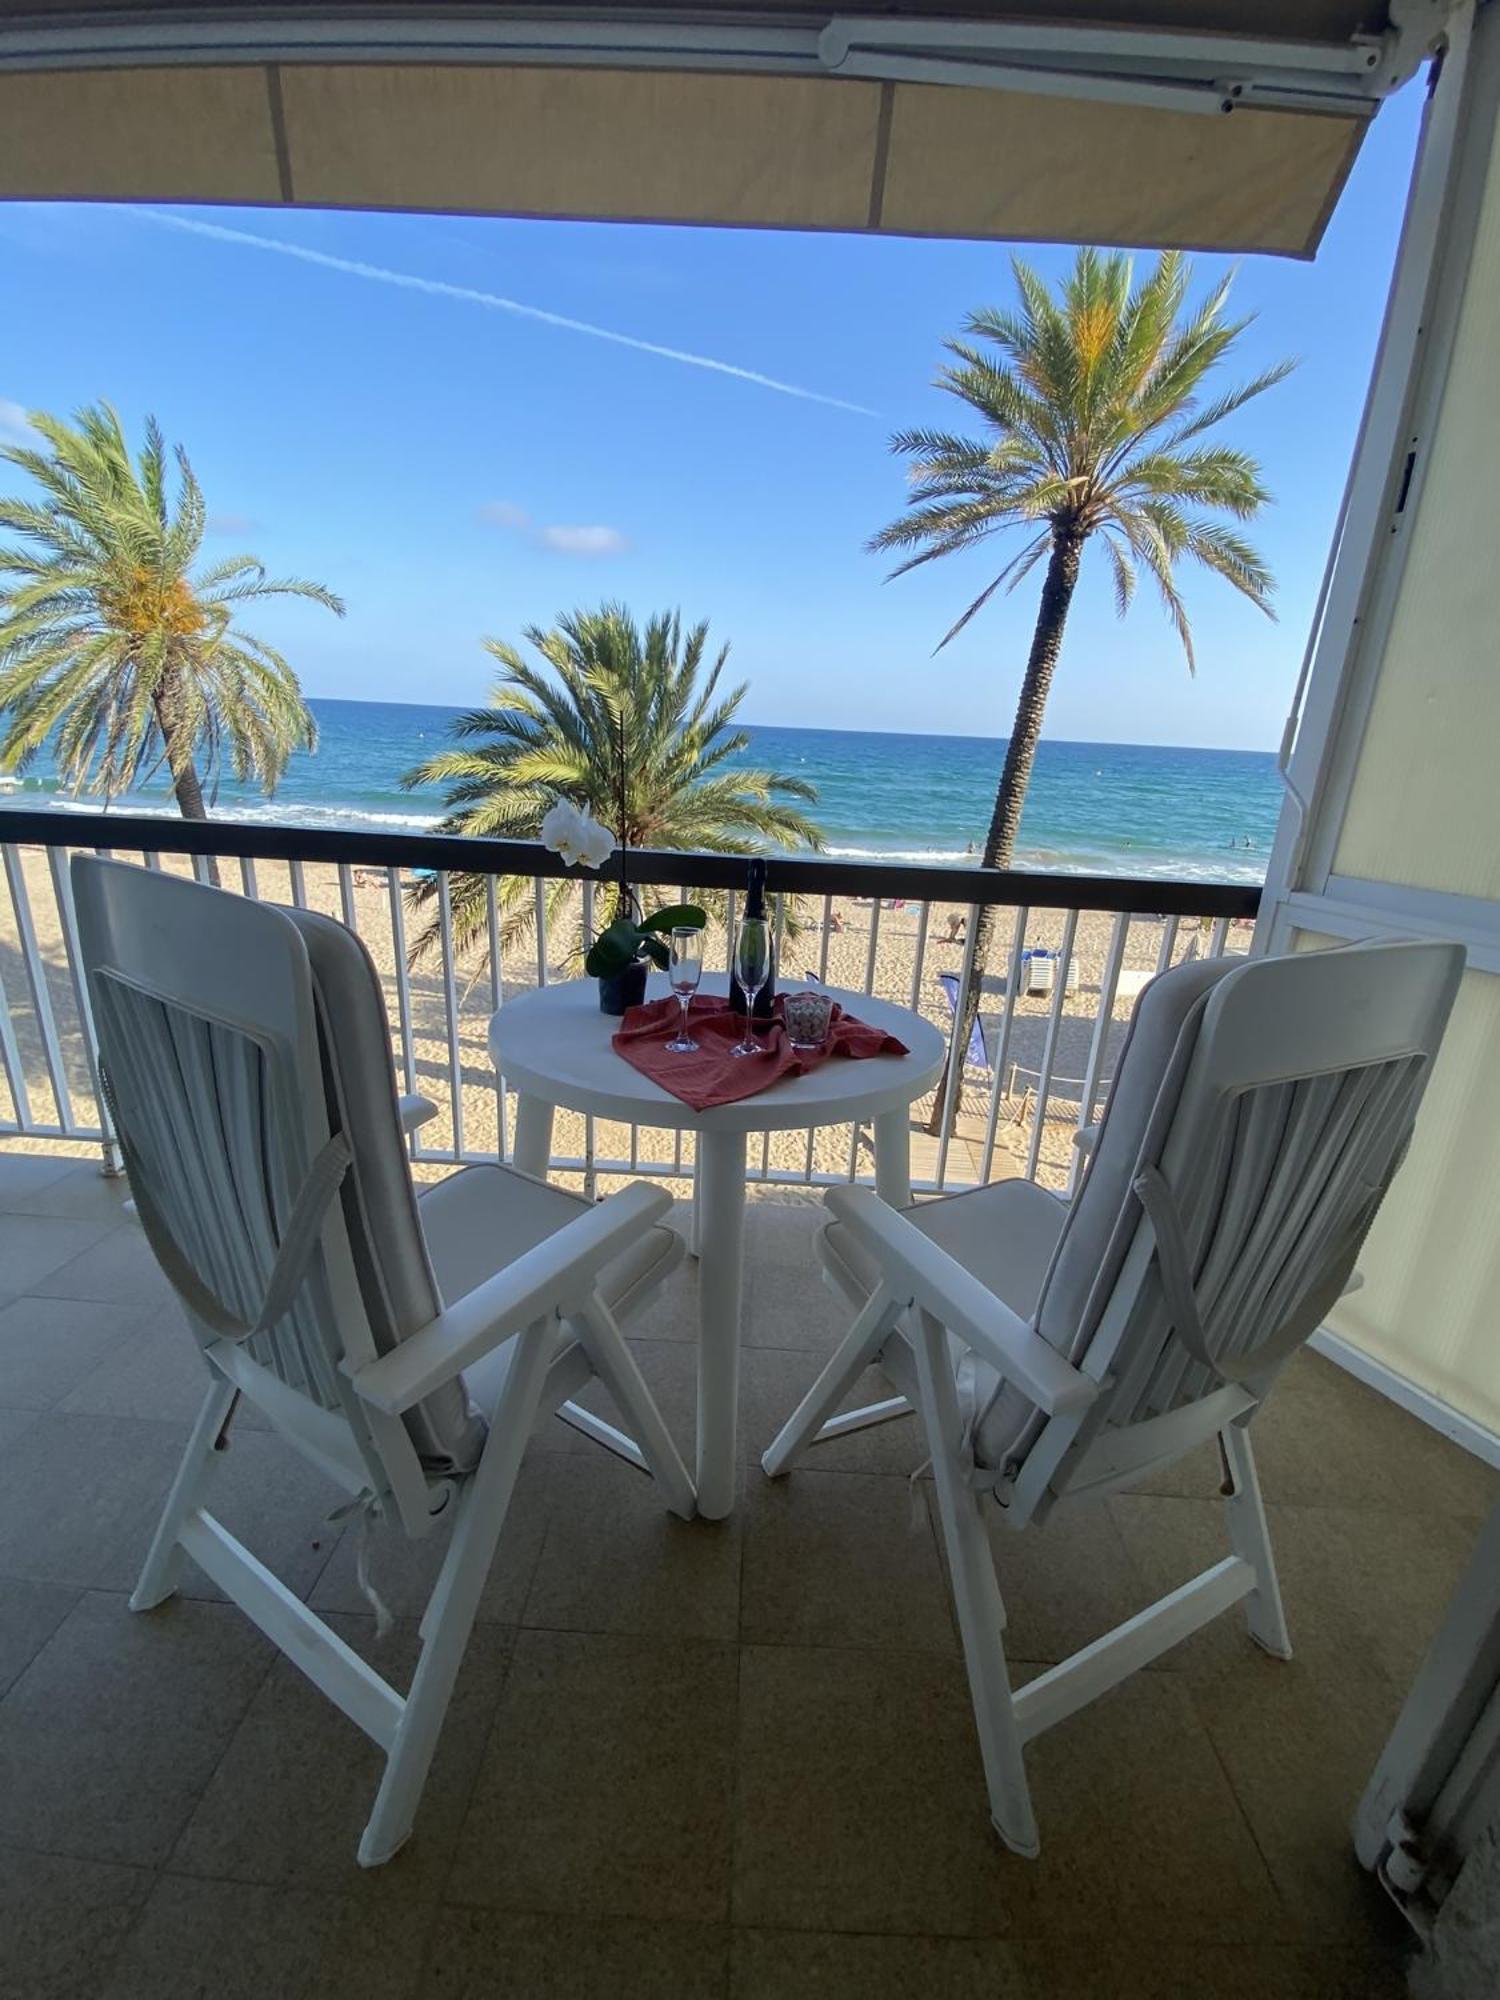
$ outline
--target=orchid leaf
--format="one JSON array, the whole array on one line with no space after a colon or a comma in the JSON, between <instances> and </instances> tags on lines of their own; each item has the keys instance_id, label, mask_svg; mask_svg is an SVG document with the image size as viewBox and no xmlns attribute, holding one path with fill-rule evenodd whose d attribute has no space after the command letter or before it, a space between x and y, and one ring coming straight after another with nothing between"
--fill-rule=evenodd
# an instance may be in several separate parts
<instances>
[{"instance_id":1,"label":"orchid leaf","mask_svg":"<svg viewBox=\"0 0 1500 2000\"><path fill-rule=\"evenodd\" d=\"M680 927L704 928L707 923L706 912L699 906L692 904L680 904L662 909L642 918L638 927L644 932L665 933Z\"/></svg>"}]
</instances>

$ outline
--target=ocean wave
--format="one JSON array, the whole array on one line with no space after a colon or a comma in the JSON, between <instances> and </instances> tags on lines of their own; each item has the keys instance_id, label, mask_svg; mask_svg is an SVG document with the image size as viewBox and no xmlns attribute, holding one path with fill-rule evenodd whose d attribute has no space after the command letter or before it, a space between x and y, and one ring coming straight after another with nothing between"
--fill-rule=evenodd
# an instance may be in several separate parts
<instances>
[{"instance_id":1,"label":"ocean wave","mask_svg":"<svg viewBox=\"0 0 1500 2000\"><path fill-rule=\"evenodd\" d=\"M299 806L288 809L279 809L273 801L258 805L233 806L216 810L213 816L243 822L342 828L353 831L368 827L397 831L429 832L437 826L442 816L438 813L418 813L357 808L350 806Z\"/></svg>"},{"instance_id":2,"label":"ocean wave","mask_svg":"<svg viewBox=\"0 0 1500 2000\"><path fill-rule=\"evenodd\" d=\"M428 832L437 826L441 815L377 811L344 806L280 808L273 800L257 804L237 803L215 806L210 818L225 822L357 831L367 829L406 832ZM115 800L112 814L173 821L179 816L175 805L153 801ZM53 794L44 809L77 814L98 814L102 809L99 801Z\"/></svg>"},{"instance_id":3,"label":"ocean wave","mask_svg":"<svg viewBox=\"0 0 1500 2000\"><path fill-rule=\"evenodd\" d=\"M829 845L822 852L827 859L860 860L917 865L958 865L966 862L977 866L977 856L958 849L893 849Z\"/></svg>"},{"instance_id":4,"label":"ocean wave","mask_svg":"<svg viewBox=\"0 0 1500 2000\"><path fill-rule=\"evenodd\" d=\"M1265 879L1265 860L1235 861L1181 855L1159 855L1147 860L1137 848L1124 854L1097 850L1037 850L1023 850L1016 858L1016 867L1022 871L1068 875L1096 875L1149 880L1240 886L1260 886Z\"/></svg>"},{"instance_id":5,"label":"ocean wave","mask_svg":"<svg viewBox=\"0 0 1500 2000\"><path fill-rule=\"evenodd\" d=\"M1158 856L1147 861L1138 850L1114 854L1099 850L1069 850L1033 848L1020 850L1015 859L1016 871L1052 874L1121 876L1152 880L1256 886L1264 881L1264 860L1223 862L1216 857ZM830 860L867 861L878 864L945 867L980 866L978 856L965 850L935 848L921 849L880 848L829 844L822 852Z\"/></svg>"}]
</instances>

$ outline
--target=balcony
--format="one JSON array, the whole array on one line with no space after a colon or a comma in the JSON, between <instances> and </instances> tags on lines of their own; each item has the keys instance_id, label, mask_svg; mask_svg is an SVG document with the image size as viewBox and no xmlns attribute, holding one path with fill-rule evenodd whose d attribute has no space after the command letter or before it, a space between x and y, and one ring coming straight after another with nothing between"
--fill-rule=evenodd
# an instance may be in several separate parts
<instances>
[{"instance_id":1,"label":"balcony","mask_svg":"<svg viewBox=\"0 0 1500 2000\"><path fill-rule=\"evenodd\" d=\"M1256 1431L1298 1658L1289 1670L1261 1657L1233 1619L1202 1634L1039 1747L1032 1769L1047 1845L1035 1867L1004 1857L988 1830L955 1631L911 1422L846 1434L783 1487L762 1480L755 1460L843 1327L810 1254L818 1184L871 1173L866 1135L845 1128L753 1150L739 1509L727 1524L674 1524L632 1472L551 1421L536 1436L414 1844L371 1885L352 1862L377 1753L199 1577L161 1614L133 1619L124 1602L201 1390L181 1315L111 1177L73 948L64 838L337 914L360 929L383 971L399 1077L439 1106L412 1146L421 1177L510 1150L514 1102L486 1054L487 1016L528 983L568 975L594 886L548 919L555 860L541 851L176 822L68 821L7 813L0 932L0 1130L0 1833L21 1902L0 1937L0 1986L153 1995L243 1974L246 1992L618 1991L648 1993L930 1992L1396 1994L1403 1932L1348 1850L1349 1815L1500 1481L1492 1471L1313 1354L1299 1360ZM920 1007L950 1033L976 971L968 944L980 898L1001 899L1004 971L987 985L951 1137L930 1138L915 1106L914 1179L932 1190L1018 1173L1065 1185L1077 1128L1097 1116L1138 985L1188 951L1244 949L1253 891L783 863L773 873L785 968ZM1214 1457L1037 1537L996 1540L1022 1675L1058 1660L1209 1559L1223 1535ZM361 1650L378 1646L355 1576L354 1532L328 1520L338 1496L245 1410L219 1482L224 1520ZM590 1189L644 1173L689 1191L692 1157L673 1136L559 1119L552 1171ZM678 1440L693 1436L696 1302L690 1261L632 1343ZM373 1568L399 1626L371 1657L398 1679L411 1659L431 1564L377 1536ZM485 869L489 952L476 970L452 949L452 871ZM646 886L704 886L733 898L737 863L645 855L631 872ZM438 948L412 964L409 887L428 879ZM497 881L524 873L530 927L505 936ZM1098 1937L1129 1937L1124 1965L1098 1966ZM1023 952L1055 951L1037 994Z\"/></svg>"},{"instance_id":2,"label":"balcony","mask_svg":"<svg viewBox=\"0 0 1500 2000\"><path fill-rule=\"evenodd\" d=\"M479 1993L1112 1995L1396 1996L1405 1931L1348 1851L1349 1815L1499 1483L1495 1474L1315 1355L1299 1359L1256 1428L1296 1655L1289 1667L1259 1655L1236 1619L1223 1620L1037 1745L1032 1771L1046 1842L1038 1864L1004 1856L989 1833L963 1673L909 1420L819 1446L816 1467L773 1487L753 1464L842 1324L814 1273L808 1193L768 1185L751 1206L741 1505L728 1524L671 1522L638 1476L553 1421L536 1438L412 1845L373 1878L352 1860L379 1754L196 1574L162 1612L133 1618L124 1602L201 1390L188 1333L113 1180L88 1161L4 1150L0 1178L0 1847L10 1850L0 1985L7 1993ZM1028 1678L1203 1563L1221 1543L1214 1457L1034 1537L996 1536L1016 1658ZM215 1510L360 1650L378 1646L355 1580L353 1531L327 1521L337 1495L244 1411L224 1463ZM692 1437L695 1303L689 1262L632 1343L677 1438ZM375 1536L373 1573L399 1624L371 1656L388 1673L412 1657L427 1568Z\"/></svg>"}]
</instances>

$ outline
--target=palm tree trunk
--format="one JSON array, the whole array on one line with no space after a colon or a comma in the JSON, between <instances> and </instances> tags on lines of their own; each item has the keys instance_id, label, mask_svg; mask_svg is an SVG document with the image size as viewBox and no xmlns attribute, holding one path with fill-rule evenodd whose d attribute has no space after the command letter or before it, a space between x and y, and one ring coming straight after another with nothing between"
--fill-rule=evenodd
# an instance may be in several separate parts
<instances>
[{"instance_id":1,"label":"palm tree trunk","mask_svg":"<svg viewBox=\"0 0 1500 2000\"><path fill-rule=\"evenodd\" d=\"M180 814L184 819L207 822L208 818L200 780L192 760L188 759L173 777L173 788Z\"/></svg>"},{"instance_id":2,"label":"palm tree trunk","mask_svg":"<svg viewBox=\"0 0 1500 2000\"><path fill-rule=\"evenodd\" d=\"M1072 527L1055 527L1033 638L981 862L983 868L1010 868L1053 675L1059 658L1068 611L1076 587L1085 536ZM980 1006L983 977L988 967L997 906L988 903L978 909L972 945L972 973L969 989L949 1052L948 1064L938 1085L927 1129L932 1137L941 1133L949 1067L958 1064L952 1104L955 1118L962 1101L963 1060Z\"/></svg>"},{"instance_id":3,"label":"palm tree trunk","mask_svg":"<svg viewBox=\"0 0 1500 2000\"><path fill-rule=\"evenodd\" d=\"M205 803L201 783L190 747L183 753L176 741L178 723L173 703L171 686L168 682L158 690L154 698L155 714L166 749L174 795L181 815L185 820L207 822L209 817ZM222 886L216 857L206 857L206 873L211 884L216 887Z\"/></svg>"}]
</instances>

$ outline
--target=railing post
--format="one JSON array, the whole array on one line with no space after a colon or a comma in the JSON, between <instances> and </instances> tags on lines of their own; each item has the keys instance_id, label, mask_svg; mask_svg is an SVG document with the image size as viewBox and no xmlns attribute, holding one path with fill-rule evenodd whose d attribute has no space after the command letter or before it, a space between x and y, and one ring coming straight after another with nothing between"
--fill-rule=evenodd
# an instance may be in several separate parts
<instances>
[{"instance_id":1,"label":"railing post","mask_svg":"<svg viewBox=\"0 0 1500 2000\"><path fill-rule=\"evenodd\" d=\"M997 1040L992 1072L991 1097L979 1175L981 1186L989 1182L997 1135L1004 1069L1009 1050L1014 1021L1030 915L1029 907L1022 905L1017 908L1013 925L1012 946L1007 968L1005 997L1000 1033Z\"/></svg>"},{"instance_id":2,"label":"railing post","mask_svg":"<svg viewBox=\"0 0 1500 2000\"><path fill-rule=\"evenodd\" d=\"M103 1174L113 1179L124 1172L123 1158L116 1138L100 1078L97 1036L86 980L82 970L67 850L60 848L48 849L48 860L63 940L65 957L82 1035L86 1064L99 1119Z\"/></svg>"},{"instance_id":3,"label":"railing post","mask_svg":"<svg viewBox=\"0 0 1500 2000\"><path fill-rule=\"evenodd\" d=\"M1092 1123L1094 1103L1098 1092L1108 1045L1118 984L1128 938L1130 917L1123 913L1116 917L1101 978L1098 1007L1093 1035L1080 1090L1080 1105L1076 1131L1081 1133ZM1080 1175L1082 1156L1076 1144L1068 1174L1067 1193L1072 1196Z\"/></svg>"},{"instance_id":4,"label":"railing post","mask_svg":"<svg viewBox=\"0 0 1500 2000\"><path fill-rule=\"evenodd\" d=\"M1025 1176L1030 1181L1035 1181L1045 1127L1060 1024L1066 1003L1067 985L1079 912L1074 908L1067 913L1054 976L1055 983L1037 1086L1037 1098Z\"/></svg>"},{"instance_id":5,"label":"railing post","mask_svg":"<svg viewBox=\"0 0 1500 2000\"><path fill-rule=\"evenodd\" d=\"M38 943L19 848L8 842L4 848L4 863L21 949L21 954L43 1050L43 1055L62 1133L69 1137L84 1137L73 1114L71 1098L44 964Z\"/></svg>"},{"instance_id":6,"label":"railing post","mask_svg":"<svg viewBox=\"0 0 1500 2000\"><path fill-rule=\"evenodd\" d=\"M967 1057L967 1039L961 1049L959 1043L967 1013L968 999L975 974L979 905L970 903L967 913L965 950L949 1039L949 1051L943 1096L936 1175L937 1187L941 1191L945 1184L947 1160L951 1142L955 1100L961 1085L962 1069Z\"/></svg>"}]
</instances>

